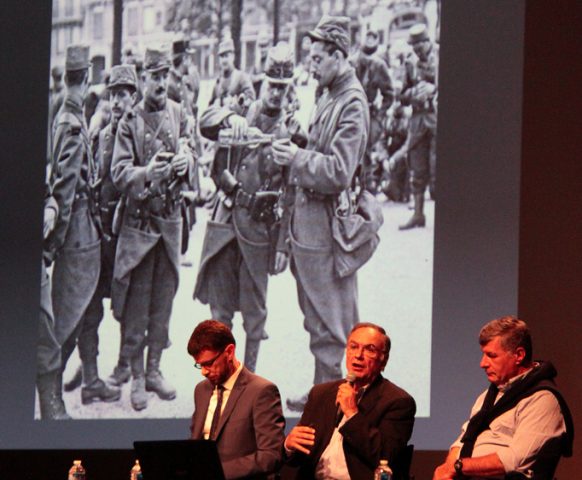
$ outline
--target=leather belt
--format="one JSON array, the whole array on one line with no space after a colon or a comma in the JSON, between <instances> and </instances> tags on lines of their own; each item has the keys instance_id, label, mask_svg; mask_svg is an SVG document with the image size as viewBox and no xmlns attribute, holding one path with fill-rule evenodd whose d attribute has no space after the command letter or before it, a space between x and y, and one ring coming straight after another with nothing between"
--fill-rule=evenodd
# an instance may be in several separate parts
<instances>
[{"instance_id":1,"label":"leather belt","mask_svg":"<svg viewBox=\"0 0 582 480\"><path fill-rule=\"evenodd\" d=\"M326 194L319 192L318 192L312 189L308 189L300 187L297 187L297 192L303 193L308 197L311 199L319 200L321 201L334 198L337 196L335 195Z\"/></svg>"},{"instance_id":2,"label":"leather belt","mask_svg":"<svg viewBox=\"0 0 582 480\"><path fill-rule=\"evenodd\" d=\"M255 198L254 194L250 194L239 188L236 194L235 199L235 205L248 209L250 209L254 203Z\"/></svg>"}]
</instances>

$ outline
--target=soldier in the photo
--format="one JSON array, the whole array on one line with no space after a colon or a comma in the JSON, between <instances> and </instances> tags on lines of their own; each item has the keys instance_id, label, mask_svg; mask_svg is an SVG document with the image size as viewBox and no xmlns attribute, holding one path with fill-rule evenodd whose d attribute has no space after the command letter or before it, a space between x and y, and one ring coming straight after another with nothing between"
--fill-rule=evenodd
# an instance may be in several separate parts
<instances>
[{"instance_id":1,"label":"soldier in the photo","mask_svg":"<svg viewBox=\"0 0 582 480\"><path fill-rule=\"evenodd\" d=\"M251 79L257 99L260 95L260 91L265 75L266 66L270 42L269 37L266 32L262 32L257 39L257 45L259 52L259 65L254 65L251 71Z\"/></svg>"},{"instance_id":2,"label":"soldier in the photo","mask_svg":"<svg viewBox=\"0 0 582 480\"><path fill-rule=\"evenodd\" d=\"M52 306L50 277L47 272L44 255L41 264L39 335L37 350L37 363L36 386L38 393L40 412L40 418L53 420L70 419L65 407L59 384L57 389L57 379L61 370L61 349L55 334L54 316ZM50 194L45 198L43 228L43 239L47 238L54 229L58 213L58 205L55 199Z\"/></svg>"},{"instance_id":3,"label":"soldier in the photo","mask_svg":"<svg viewBox=\"0 0 582 480\"><path fill-rule=\"evenodd\" d=\"M181 192L190 181L193 161L187 138L187 116L182 106L167 98L167 85L171 61L169 48L159 47L146 49L144 65L146 72L144 86L144 99L119 122L111 167L112 182L123 194L123 211L117 246L111 294L114 315L123 323L122 356L129 358L132 373L131 404L136 411L148 407L148 391L155 392L163 401L176 398L176 389L161 375L160 366L163 350L169 346L169 325L173 301L178 287L181 237L182 231L181 205L183 201ZM147 345L147 367L144 368L144 350Z\"/></svg>"},{"instance_id":4,"label":"soldier in the photo","mask_svg":"<svg viewBox=\"0 0 582 480\"><path fill-rule=\"evenodd\" d=\"M273 139L290 139L304 146L307 138L301 134L296 120L291 120L287 126L284 105L287 91L293 79L293 51L287 44L282 42L269 50L265 70L265 77L260 99L252 103L246 117L235 114L231 108L210 107L201 117L201 133L208 138L221 141L221 132L229 134L232 146L219 148L214 161L213 174L220 191L217 204L207 225L194 297L210 307L213 318L232 328L234 312L241 311L246 337L244 364L249 370L254 371L267 317L266 298L269 273L278 274L286 268L288 256L287 245L289 212L284 190L285 176L283 168L273 162L271 143Z\"/></svg>"},{"instance_id":5,"label":"soldier in the photo","mask_svg":"<svg viewBox=\"0 0 582 480\"><path fill-rule=\"evenodd\" d=\"M381 184L382 190L388 199L397 202L408 202L410 195L410 185L408 172L407 151L407 141L409 126L409 117L404 106L398 101L393 104L389 117L386 122L385 133L386 131L386 142L388 150L388 158L383 161L383 176Z\"/></svg>"},{"instance_id":6,"label":"soldier in the photo","mask_svg":"<svg viewBox=\"0 0 582 480\"><path fill-rule=\"evenodd\" d=\"M173 41L172 48L172 66L169 73L168 80L168 87L167 92L168 98L182 105L188 115L193 115L193 103L192 98L194 94L193 90L193 86L189 77L190 56L193 51L189 46L186 40L181 39ZM197 87L196 97L199 89L199 84Z\"/></svg>"},{"instance_id":7,"label":"soldier in the photo","mask_svg":"<svg viewBox=\"0 0 582 480\"><path fill-rule=\"evenodd\" d=\"M209 105L212 106L234 106L236 109L236 113L244 115L248 109L250 103L256 99L255 91L249 75L235 67L234 60L234 44L232 39L228 38L219 44L218 50L220 73L214 85Z\"/></svg>"},{"instance_id":8,"label":"soldier in the photo","mask_svg":"<svg viewBox=\"0 0 582 480\"><path fill-rule=\"evenodd\" d=\"M376 193L379 185L382 168L382 160L387 157L385 145L385 134L384 125L386 118L386 114L394 99L394 95L390 73L387 65L377 53L379 42L378 32L370 30L366 33L365 40L360 49L350 60L355 69L357 77L360 81L368 99L370 114L370 129L367 147L360 173L363 187L372 193ZM378 95L381 99L379 106L377 100ZM374 149L376 153L372 154Z\"/></svg>"},{"instance_id":9,"label":"soldier in the photo","mask_svg":"<svg viewBox=\"0 0 582 480\"><path fill-rule=\"evenodd\" d=\"M275 163L289 168L289 184L296 189L290 224L291 268L296 280L300 307L304 316L304 328L310 333L310 349L315 358L314 384L342 378L341 362L349 333L353 325L358 322L357 287L356 272L340 278L334 268L332 221L341 194L350 188L358 166L363 158L368 140L369 122L368 99L348 59L349 45L349 18L324 16L314 30L309 32L313 42L311 49L312 70L322 92L310 122L308 143L305 149L279 141L272 142ZM292 410L301 411L307 400L307 393L299 398L287 399L287 406Z\"/></svg>"},{"instance_id":10,"label":"soldier in the photo","mask_svg":"<svg viewBox=\"0 0 582 480\"><path fill-rule=\"evenodd\" d=\"M55 117L59 110L63 102L65 91L64 87L65 87L63 79L64 74L64 70L62 66L58 65L51 68L51 73L52 85L49 91L49 126L51 129Z\"/></svg>"},{"instance_id":11,"label":"soldier in the photo","mask_svg":"<svg viewBox=\"0 0 582 480\"><path fill-rule=\"evenodd\" d=\"M103 300L110 297L117 240L117 235L113 228L113 217L120 198L120 193L114 185L111 176L111 165L116 134L119 122L124 114L131 110L136 100L137 76L133 65L119 65L112 68L108 87L111 112L111 122L99 132L95 143L92 147L95 162L99 171L100 182L98 187L101 224L103 234L101 244L101 269L98 285L84 316L78 343L79 354L82 364L83 387L81 391L82 404L87 404L98 400L107 402L119 400L122 392L117 387L129 379L129 359L121 357L121 361L110 378L109 385L99 378L97 362L99 341L98 330L104 315Z\"/></svg>"},{"instance_id":12,"label":"soldier in the photo","mask_svg":"<svg viewBox=\"0 0 582 480\"><path fill-rule=\"evenodd\" d=\"M52 299L55 322L55 332L57 340L61 346L61 370L56 382L59 395L62 384L62 374L69 358L75 347L81 327L81 321L96 288L100 270L100 225L95 193L95 185L98 178L98 173L91 154L87 128L83 112L83 103L88 87L89 47L77 45L67 47L65 80L66 90L63 104L54 122L53 149L49 187L58 207L54 229L46 239L45 248L49 259L54 259L52 278Z\"/></svg>"},{"instance_id":13,"label":"soldier in the photo","mask_svg":"<svg viewBox=\"0 0 582 480\"><path fill-rule=\"evenodd\" d=\"M398 227L401 231L417 227L424 227L426 223L424 212L424 200L426 188L430 185L430 193L433 200L435 192L436 160L437 99L438 87L438 48L429 38L426 25L418 24L410 28L408 41L414 51L414 56L409 57L405 64L405 75L400 100L402 105L412 105L412 115L410 119L407 146L410 175L411 191L414 201L414 212L411 218L404 224Z\"/></svg>"}]
</instances>

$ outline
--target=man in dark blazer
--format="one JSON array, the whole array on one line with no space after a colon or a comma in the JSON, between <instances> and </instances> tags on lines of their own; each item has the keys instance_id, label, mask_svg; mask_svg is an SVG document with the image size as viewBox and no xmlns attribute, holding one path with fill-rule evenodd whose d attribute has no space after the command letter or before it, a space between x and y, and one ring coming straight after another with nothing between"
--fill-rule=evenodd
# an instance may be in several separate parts
<instances>
[{"instance_id":1,"label":"man in dark blazer","mask_svg":"<svg viewBox=\"0 0 582 480\"><path fill-rule=\"evenodd\" d=\"M284 443L289 465L299 466L296 479L333 479L372 480L375 469L381 459L387 459L394 471L394 479L401 478L400 464L401 458L412 432L416 408L414 399L402 389L380 375L387 362L391 341L383 328L371 323L357 323L349 335L346 352L347 381L334 381L314 386L311 390L301 419L288 435Z\"/></svg>"},{"instance_id":2,"label":"man in dark blazer","mask_svg":"<svg viewBox=\"0 0 582 480\"><path fill-rule=\"evenodd\" d=\"M194 330L188 343L188 352L195 360L195 367L201 370L206 379L196 386L194 394L195 409L191 425L191 438L196 439L208 439L216 441L219 455L226 479L266 479L279 468L282 458L285 420L283 416L279 391L273 383L249 371L235 356L235 340L229 328L216 320L207 320L200 323Z\"/></svg>"}]
</instances>

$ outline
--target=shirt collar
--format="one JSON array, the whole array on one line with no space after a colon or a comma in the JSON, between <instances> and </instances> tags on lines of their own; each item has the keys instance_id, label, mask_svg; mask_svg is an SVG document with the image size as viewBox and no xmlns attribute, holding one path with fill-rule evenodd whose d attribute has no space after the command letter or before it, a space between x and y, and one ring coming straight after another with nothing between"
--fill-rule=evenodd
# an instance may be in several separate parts
<instances>
[{"instance_id":1,"label":"shirt collar","mask_svg":"<svg viewBox=\"0 0 582 480\"><path fill-rule=\"evenodd\" d=\"M355 72L354 68L350 66L340 75L334 80L332 85L329 88L329 92L330 96L335 97L340 93L351 83L354 76L355 76Z\"/></svg>"},{"instance_id":2,"label":"shirt collar","mask_svg":"<svg viewBox=\"0 0 582 480\"><path fill-rule=\"evenodd\" d=\"M225 390L227 390L231 391L233 388L243 367L243 363L239 361L239 365L238 367L235 371L222 385Z\"/></svg>"},{"instance_id":3,"label":"shirt collar","mask_svg":"<svg viewBox=\"0 0 582 480\"><path fill-rule=\"evenodd\" d=\"M530 373L535 367L539 366L538 362L534 362L530 368L529 368L524 372L511 378L503 385L498 386L499 391L503 393L504 393L510 388L518 381L522 379Z\"/></svg>"},{"instance_id":4,"label":"shirt collar","mask_svg":"<svg viewBox=\"0 0 582 480\"><path fill-rule=\"evenodd\" d=\"M78 112L82 112L83 108L83 96L78 93L69 91L66 95L65 102L70 106L76 110Z\"/></svg>"}]
</instances>

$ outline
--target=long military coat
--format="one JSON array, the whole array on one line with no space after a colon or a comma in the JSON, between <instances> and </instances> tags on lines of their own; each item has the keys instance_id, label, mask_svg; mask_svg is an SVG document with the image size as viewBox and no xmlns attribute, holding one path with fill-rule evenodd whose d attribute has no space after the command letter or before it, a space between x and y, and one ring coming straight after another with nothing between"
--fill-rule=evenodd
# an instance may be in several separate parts
<instances>
[{"instance_id":1,"label":"long military coat","mask_svg":"<svg viewBox=\"0 0 582 480\"><path fill-rule=\"evenodd\" d=\"M278 229L269 229L265 223L253 220L248 210L237 203L230 209L226 208L223 199L219 201L207 226L201 257L200 267L193 296L203 303L218 304L218 299L209 298L207 273L209 262L230 242L235 238L244 260L258 289L262 292L266 292L270 263L275 252L272 247L276 244L276 251L287 251L288 222L289 216L284 195L279 203L284 206L281 224L286 225ZM231 147L229 169L240 183L243 191L252 195L259 190L280 191L285 184L283 169L274 163L270 144L253 149L246 147ZM258 127L263 133L272 134L277 138L290 138L283 121L284 111L274 118L263 113L263 102L259 99L251 105L247 117L250 126ZM202 134L212 140L216 140L223 120L234 112L227 108L211 107L202 115L200 125ZM238 310L238 292L224 292L225 296L231 297L233 310ZM217 158L225 162L227 153L219 150ZM221 168L227 168L225 163Z\"/></svg>"},{"instance_id":2,"label":"long military coat","mask_svg":"<svg viewBox=\"0 0 582 480\"><path fill-rule=\"evenodd\" d=\"M291 253L296 279L302 286L321 319L338 342L345 344L350 327L358 320L356 275L352 275L339 279L334 270L333 245L331 225L337 197L350 186L357 166L362 160L367 142L369 126L369 113L367 99L352 67L342 74L320 98L310 122L307 148L298 150L290 166L289 181L296 189L290 232Z\"/></svg>"},{"instance_id":3,"label":"long military coat","mask_svg":"<svg viewBox=\"0 0 582 480\"><path fill-rule=\"evenodd\" d=\"M106 298L110 297L111 284L112 280L117 240L117 236L113 232L113 217L121 195L113 183L111 175L111 166L117 128L113 130L113 126L110 122L106 127L101 130L93 147L95 162L99 172L100 183L99 188L101 225L103 232L101 251L101 268L100 281L98 287L98 294Z\"/></svg>"},{"instance_id":4,"label":"long military coat","mask_svg":"<svg viewBox=\"0 0 582 480\"><path fill-rule=\"evenodd\" d=\"M55 321L55 333L60 344L64 343L70 336L79 322L96 288L100 270L100 237L95 216L92 212L91 204L90 183L97 175L91 156L86 124L83 115L81 95L68 93L54 123L53 148L51 168L50 188L58 206L58 214L54 230L47 239L45 249L55 261L52 277L52 298Z\"/></svg>"},{"instance_id":5,"label":"long military coat","mask_svg":"<svg viewBox=\"0 0 582 480\"><path fill-rule=\"evenodd\" d=\"M187 135L187 121L183 107L168 98L164 111L146 112L143 101L120 121L117 132L111 170L114 185L125 195L125 207L117 245L112 290L112 304L116 318L121 318L129 285L131 272L161 239L174 270L176 290L178 283L182 219L179 205L171 211L164 211L154 214L148 207L148 192L165 193L165 185L156 185L146 181L146 168L152 157L161 150L177 153L179 148L179 140ZM193 174L190 167L188 175ZM160 131L156 137L156 130Z\"/></svg>"}]
</instances>

